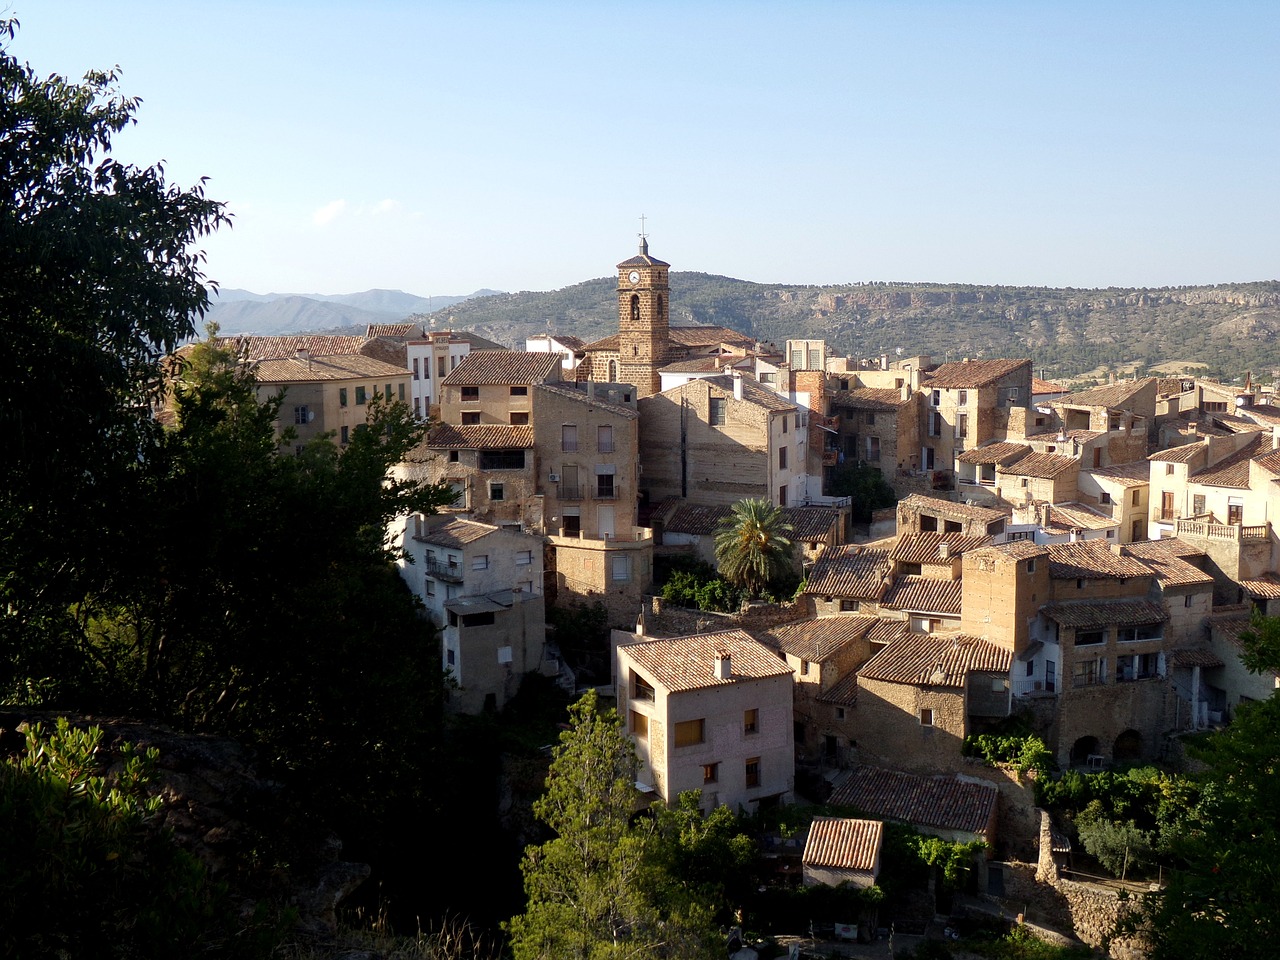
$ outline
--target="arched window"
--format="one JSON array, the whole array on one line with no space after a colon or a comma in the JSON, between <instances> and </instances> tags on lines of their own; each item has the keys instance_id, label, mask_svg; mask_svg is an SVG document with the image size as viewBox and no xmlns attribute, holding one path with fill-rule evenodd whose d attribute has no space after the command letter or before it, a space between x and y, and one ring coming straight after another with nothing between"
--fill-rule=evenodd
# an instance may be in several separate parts
<instances>
[{"instance_id":1,"label":"arched window","mask_svg":"<svg viewBox=\"0 0 1280 960\"><path fill-rule=\"evenodd\" d=\"M639 295L633 294L630 299L630 314L633 321L640 321L640 304Z\"/></svg>"},{"instance_id":2,"label":"arched window","mask_svg":"<svg viewBox=\"0 0 1280 960\"><path fill-rule=\"evenodd\" d=\"M656 318L660 321L663 317L663 299L660 294L656 300Z\"/></svg>"},{"instance_id":3,"label":"arched window","mask_svg":"<svg viewBox=\"0 0 1280 960\"><path fill-rule=\"evenodd\" d=\"M614 383L618 382L618 366L617 361L611 359L608 363L608 382Z\"/></svg>"}]
</instances>

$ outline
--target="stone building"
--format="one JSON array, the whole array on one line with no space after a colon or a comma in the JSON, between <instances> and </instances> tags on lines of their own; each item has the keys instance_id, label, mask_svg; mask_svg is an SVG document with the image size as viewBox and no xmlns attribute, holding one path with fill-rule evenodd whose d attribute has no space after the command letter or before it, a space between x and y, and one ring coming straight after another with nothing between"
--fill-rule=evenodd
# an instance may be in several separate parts
<instances>
[{"instance_id":1,"label":"stone building","mask_svg":"<svg viewBox=\"0 0 1280 960\"><path fill-rule=\"evenodd\" d=\"M855 888L864 889L875 884L880 871L884 824L880 821L846 818L814 817L802 856L802 879L805 886L821 885L836 886L847 884Z\"/></svg>"},{"instance_id":2,"label":"stone building","mask_svg":"<svg viewBox=\"0 0 1280 960\"><path fill-rule=\"evenodd\" d=\"M1029 359L967 360L942 364L922 377L920 388L926 395L922 411L920 470L954 472L956 456L963 451L995 439L1005 439L1009 432L1011 410L1022 410L1024 424L1031 396L1032 363Z\"/></svg>"},{"instance_id":3,"label":"stone building","mask_svg":"<svg viewBox=\"0 0 1280 960\"><path fill-rule=\"evenodd\" d=\"M816 562L807 582L805 594L819 616L838 613L860 614L874 616L879 613L880 601L891 582L892 567L886 550L858 545L852 545L825 550Z\"/></svg>"},{"instance_id":4,"label":"stone building","mask_svg":"<svg viewBox=\"0 0 1280 960\"><path fill-rule=\"evenodd\" d=\"M928 533L933 532L958 533L970 536L984 536L999 537L1004 533L1009 514L1005 510L962 503L917 494L913 494L899 501L897 505L897 528L900 533Z\"/></svg>"},{"instance_id":5,"label":"stone building","mask_svg":"<svg viewBox=\"0 0 1280 960\"><path fill-rule=\"evenodd\" d=\"M830 803L851 807L868 816L911 825L921 832L953 842L964 843L980 840L986 844L990 855L997 845L999 790L994 784L980 782L958 775L923 776L871 766L862 766L853 770L831 796Z\"/></svg>"}]
</instances>

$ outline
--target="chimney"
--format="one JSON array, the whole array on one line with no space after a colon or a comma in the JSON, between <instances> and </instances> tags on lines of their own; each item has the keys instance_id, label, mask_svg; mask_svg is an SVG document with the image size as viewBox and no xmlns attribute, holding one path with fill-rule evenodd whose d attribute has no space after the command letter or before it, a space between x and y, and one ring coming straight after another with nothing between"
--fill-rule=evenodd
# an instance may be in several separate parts
<instances>
[{"instance_id":1,"label":"chimney","mask_svg":"<svg viewBox=\"0 0 1280 960\"><path fill-rule=\"evenodd\" d=\"M905 381L900 389L900 402L906 402L910 399L912 392L912 388L909 382Z\"/></svg>"},{"instance_id":2,"label":"chimney","mask_svg":"<svg viewBox=\"0 0 1280 960\"><path fill-rule=\"evenodd\" d=\"M1271 441L1273 450L1280 449L1280 425L1272 427L1272 434Z\"/></svg>"},{"instance_id":3,"label":"chimney","mask_svg":"<svg viewBox=\"0 0 1280 960\"><path fill-rule=\"evenodd\" d=\"M311 356L310 351L304 347L298 347L295 352L295 359L296 361L310 364Z\"/></svg>"},{"instance_id":4,"label":"chimney","mask_svg":"<svg viewBox=\"0 0 1280 960\"><path fill-rule=\"evenodd\" d=\"M715 675L716 679L725 680L730 680L732 675L731 658L730 653L726 650L720 650L716 652L715 665Z\"/></svg>"},{"instance_id":5,"label":"chimney","mask_svg":"<svg viewBox=\"0 0 1280 960\"><path fill-rule=\"evenodd\" d=\"M938 555L941 560L948 560L951 556L951 545L948 541L942 540L938 546Z\"/></svg>"},{"instance_id":6,"label":"chimney","mask_svg":"<svg viewBox=\"0 0 1280 960\"><path fill-rule=\"evenodd\" d=\"M1109 545L1111 550L1115 556L1120 557L1124 556L1123 545L1117 542L1111 542Z\"/></svg>"},{"instance_id":7,"label":"chimney","mask_svg":"<svg viewBox=\"0 0 1280 960\"><path fill-rule=\"evenodd\" d=\"M732 376L733 378L733 386L734 398L737 400L742 400L743 396L743 379L740 373L735 372Z\"/></svg>"}]
</instances>

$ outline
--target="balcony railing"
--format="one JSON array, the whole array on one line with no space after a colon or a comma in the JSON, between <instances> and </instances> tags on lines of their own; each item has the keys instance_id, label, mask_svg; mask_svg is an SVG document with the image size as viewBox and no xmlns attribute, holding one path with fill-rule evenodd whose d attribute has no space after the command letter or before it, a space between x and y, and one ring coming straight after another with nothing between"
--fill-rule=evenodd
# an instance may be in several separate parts
<instances>
[{"instance_id":1,"label":"balcony railing","mask_svg":"<svg viewBox=\"0 0 1280 960\"><path fill-rule=\"evenodd\" d=\"M434 561L426 561L425 566L426 574L440 580L459 584L463 583L463 571L460 565L445 564Z\"/></svg>"},{"instance_id":2,"label":"balcony railing","mask_svg":"<svg viewBox=\"0 0 1280 960\"><path fill-rule=\"evenodd\" d=\"M619 489L616 487L598 488L592 491L592 498L598 500L617 500L619 496Z\"/></svg>"},{"instance_id":3,"label":"balcony railing","mask_svg":"<svg viewBox=\"0 0 1280 960\"><path fill-rule=\"evenodd\" d=\"M1046 681L1039 679L1032 679L1020 678L1013 681L1013 694L1017 696L1040 695L1056 695L1057 680Z\"/></svg>"},{"instance_id":4,"label":"balcony railing","mask_svg":"<svg viewBox=\"0 0 1280 960\"><path fill-rule=\"evenodd\" d=\"M601 453L611 453L615 452L615 446L614 441L610 439L611 440L600 440L597 444L597 450Z\"/></svg>"},{"instance_id":5,"label":"balcony railing","mask_svg":"<svg viewBox=\"0 0 1280 960\"><path fill-rule=\"evenodd\" d=\"M583 499L583 493L582 488L576 485L571 486L561 483L558 489L558 498L561 500L579 500Z\"/></svg>"},{"instance_id":6,"label":"balcony railing","mask_svg":"<svg viewBox=\"0 0 1280 960\"><path fill-rule=\"evenodd\" d=\"M1177 536L1188 535L1212 539L1236 541L1240 540L1267 539L1269 535L1269 524L1245 526L1238 524L1222 524L1203 521L1178 519L1175 526Z\"/></svg>"}]
</instances>

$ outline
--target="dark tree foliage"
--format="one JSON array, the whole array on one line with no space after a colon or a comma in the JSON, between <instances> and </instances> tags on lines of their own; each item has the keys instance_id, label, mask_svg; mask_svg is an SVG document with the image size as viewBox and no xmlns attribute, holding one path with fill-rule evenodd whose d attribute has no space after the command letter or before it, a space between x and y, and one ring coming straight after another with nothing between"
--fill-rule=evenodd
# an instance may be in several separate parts
<instances>
[{"instance_id":1,"label":"dark tree foliage","mask_svg":"<svg viewBox=\"0 0 1280 960\"><path fill-rule=\"evenodd\" d=\"M831 496L851 498L851 516L854 523L866 524L871 522L873 511L895 505L898 498L879 470L865 464L848 464L835 469L828 491Z\"/></svg>"}]
</instances>

